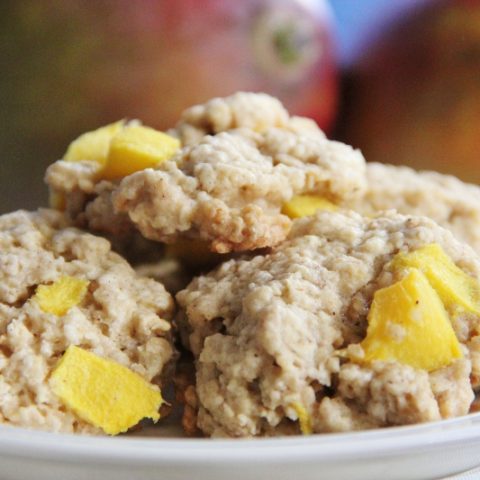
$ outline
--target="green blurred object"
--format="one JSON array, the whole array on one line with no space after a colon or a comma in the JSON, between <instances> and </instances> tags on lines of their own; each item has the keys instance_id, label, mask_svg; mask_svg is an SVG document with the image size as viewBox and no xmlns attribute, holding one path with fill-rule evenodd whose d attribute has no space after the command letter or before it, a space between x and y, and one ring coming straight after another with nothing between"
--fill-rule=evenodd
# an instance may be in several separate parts
<instances>
[{"instance_id":1,"label":"green blurred object","mask_svg":"<svg viewBox=\"0 0 480 480\"><path fill-rule=\"evenodd\" d=\"M46 205L46 191L42 179L46 166L62 156L69 142L81 133L122 118L138 118L148 125L161 129L172 127L183 109L212 97L227 95L239 90L265 91L279 97L292 112L313 117L325 129L331 125L336 110L337 84L330 12L326 0L207 0L200 2L196 0L98 0L3 0L0 4L0 61L3 66L0 78L0 137L1 169L0 212Z\"/></svg>"}]
</instances>

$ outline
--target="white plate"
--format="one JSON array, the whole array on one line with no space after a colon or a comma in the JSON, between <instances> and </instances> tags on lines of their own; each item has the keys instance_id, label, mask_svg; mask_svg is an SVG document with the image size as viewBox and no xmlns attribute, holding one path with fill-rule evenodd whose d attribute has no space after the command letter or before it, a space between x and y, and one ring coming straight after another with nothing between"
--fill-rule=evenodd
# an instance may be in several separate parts
<instances>
[{"instance_id":1,"label":"white plate","mask_svg":"<svg viewBox=\"0 0 480 480\"><path fill-rule=\"evenodd\" d=\"M226 440L159 438L127 436L114 438L54 434L0 426L0 479L5 480L27 479L44 480L94 480L142 480L146 479L179 480L255 480L273 477L277 480L348 480L407 480L436 479L464 471L480 465L480 413L456 419L420 425L354 433L248 440Z\"/></svg>"}]
</instances>

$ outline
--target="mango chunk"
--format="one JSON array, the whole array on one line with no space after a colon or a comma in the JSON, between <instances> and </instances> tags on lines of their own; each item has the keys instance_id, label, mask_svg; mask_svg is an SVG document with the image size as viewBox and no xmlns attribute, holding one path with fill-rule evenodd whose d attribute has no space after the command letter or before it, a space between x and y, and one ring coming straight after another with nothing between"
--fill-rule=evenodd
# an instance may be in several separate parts
<instances>
[{"instance_id":1,"label":"mango chunk","mask_svg":"<svg viewBox=\"0 0 480 480\"><path fill-rule=\"evenodd\" d=\"M288 202L283 205L282 209L282 213L293 219L313 215L319 210L334 211L338 209L337 206L321 196L309 195L300 195L294 197Z\"/></svg>"},{"instance_id":2,"label":"mango chunk","mask_svg":"<svg viewBox=\"0 0 480 480\"><path fill-rule=\"evenodd\" d=\"M49 203L50 207L57 210L64 211L66 208L66 198L64 194L63 193L50 190L49 193Z\"/></svg>"},{"instance_id":3,"label":"mango chunk","mask_svg":"<svg viewBox=\"0 0 480 480\"><path fill-rule=\"evenodd\" d=\"M111 360L107 360L76 346L69 346L52 373L50 383L54 392L66 406L72 410L85 421L102 429L106 434L115 435L126 431L144 418L149 418L156 422L160 417L158 410L163 402L161 394L157 387L147 382L139 375L127 368Z\"/></svg>"},{"instance_id":4,"label":"mango chunk","mask_svg":"<svg viewBox=\"0 0 480 480\"><path fill-rule=\"evenodd\" d=\"M463 272L450 258L438 244L429 244L419 249L409 253L399 254L392 260L392 266L397 269L410 267L417 268L423 272L432 286L437 292L449 312L454 313L460 311L465 311L480 315L480 284L478 280Z\"/></svg>"},{"instance_id":5,"label":"mango chunk","mask_svg":"<svg viewBox=\"0 0 480 480\"><path fill-rule=\"evenodd\" d=\"M33 298L39 305L42 310L47 313L51 313L60 316L65 315L69 309L78 304L82 301L86 293L89 281L73 277L65 276L50 285L39 285Z\"/></svg>"},{"instance_id":6,"label":"mango chunk","mask_svg":"<svg viewBox=\"0 0 480 480\"><path fill-rule=\"evenodd\" d=\"M122 120L111 124L110 124L93 131L87 132L81 135L69 145L63 159L67 161L71 161L75 162L85 160L93 161L98 163L103 166L105 165L107 158L111 141L114 135L121 131L126 121Z\"/></svg>"},{"instance_id":7,"label":"mango chunk","mask_svg":"<svg viewBox=\"0 0 480 480\"><path fill-rule=\"evenodd\" d=\"M306 410L301 404L297 402L293 402L290 406L296 412L298 419L301 431L303 435L311 435L313 432L312 422L310 416Z\"/></svg>"},{"instance_id":8,"label":"mango chunk","mask_svg":"<svg viewBox=\"0 0 480 480\"><path fill-rule=\"evenodd\" d=\"M463 356L462 351L446 311L438 294L432 287L424 274L419 269L411 269L407 275L400 281L388 287L378 290L375 294L368 317L368 325L366 338L362 341L361 345L365 354L363 361L368 362L378 360L386 361L391 360L429 371L435 370L445 366Z\"/></svg>"},{"instance_id":9,"label":"mango chunk","mask_svg":"<svg viewBox=\"0 0 480 480\"><path fill-rule=\"evenodd\" d=\"M111 139L110 146L105 167L101 174L103 178L108 179L120 178L146 168L153 167L162 162L172 157L180 147L180 141L174 137L148 127L137 125L133 125L124 128Z\"/></svg>"}]
</instances>

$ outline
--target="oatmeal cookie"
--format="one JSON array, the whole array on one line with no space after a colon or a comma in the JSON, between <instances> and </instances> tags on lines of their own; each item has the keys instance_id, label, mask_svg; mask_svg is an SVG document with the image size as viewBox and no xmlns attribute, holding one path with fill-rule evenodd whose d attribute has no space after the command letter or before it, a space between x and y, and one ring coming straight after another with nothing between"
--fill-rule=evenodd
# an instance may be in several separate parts
<instances>
[{"instance_id":1,"label":"oatmeal cookie","mask_svg":"<svg viewBox=\"0 0 480 480\"><path fill-rule=\"evenodd\" d=\"M48 168L45 179L59 203L63 203L69 217L79 226L101 232L128 237L137 228L146 238L172 244L180 238L206 241L216 253L251 250L278 244L288 233L291 222L281 211L283 204L295 195L306 193L321 195L342 205L360 197L365 187L365 167L362 155L346 145L328 140L313 122L304 118L290 117L279 101L265 94L238 93L229 97L215 99L185 111L179 124L168 133L179 138L183 146L175 155L152 168L142 169L122 179L102 179L99 162L77 160L73 162L60 160Z\"/></svg>"},{"instance_id":2,"label":"oatmeal cookie","mask_svg":"<svg viewBox=\"0 0 480 480\"><path fill-rule=\"evenodd\" d=\"M414 269L394 270L394 260L432 245L432 251L443 251L457 280L469 285L480 277L480 260L472 249L456 240L451 233L427 218L406 216L390 211L373 218L365 218L354 212L323 212L295 221L288 239L269 253L251 258L230 260L209 274L195 278L188 287L176 295L180 310L177 319L184 341L196 359L196 390L198 406L198 426L206 435L234 437L299 433L345 431L436 420L467 413L473 398L472 384L479 375L480 316L479 295L476 299L477 310L449 305L451 324L436 292L428 295L440 314L429 319L433 323L439 321L450 334L452 349L447 352L448 361L429 368L416 365L414 355L436 343L429 337L422 348L422 338L411 334L400 325L386 323L384 337L390 339L390 349L405 338L417 344L410 351L411 359L403 362L396 358L367 360L366 330L373 321L370 316L373 296L411 280L410 272L418 272ZM416 329L420 315L412 313L411 328ZM442 259L443 276L447 275L447 261ZM404 311L394 302L392 312ZM418 299L412 311L421 306ZM436 356L428 353L427 361Z\"/></svg>"},{"instance_id":3,"label":"oatmeal cookie","mask_svg":"<svg viewBox=\"0 0 480 480\"><path fill-rule=\"evenodd\" d=\"M180 139L182 145L192 145L201 141L205 136L236 129L237 134L248 136L252 133L271 127L280 127L289 131L324 138L324 134L312 120L299 117L290 117L280 101L266 94L239 92L228 97L211 99L204 104L193 106L184 111L177 126L167 133ZM107 232L116 237L128 238L134 229L127 214L115 213L111 201L111 193L118 185L119 179L102 179L100 173L102 165L92 159L87 158L73 161L60 159L49 166L46 172L45 181L49 187L52 195L52 207L64 210L69 218L76 226L99 232ZM116 123L106 127L106 129L119 128ZM139 125L139 121L132 121L127 124Z\"/></svg>"},{"instance_id":4,"label":"oatmeal cookie","mask_svg":"<svg viewBox=\"0 0 480 480\"><path fill-rule=\"evenodd\" d=\"M50 377L54 368L68 347L73 345L127 367L148 382L161 386L172 373L172 364L176 354L173 347L170 321L173 311L173 300L160 283L137 276L130 266L118 255L111 252L109 241L67 226L62 214L52 210L40 210L34 213L20 211L0 217L0 422L25 427L54 431L99 433L99 430L80 418L60 401L51 388ZM52 290L62 282L72 284L84 291L72 301L70 293L60 292L55 300Z\"/></svg>"},{"instance_id":5,"label":"oatmeal cookie","mask_svg":"<svg viewBox=\"0 0 480 480\"><path fill-rule=\"evenodd\" d=\"M452 176L429 171L422 171L418 172L408 167L388 165L376 163L367 163L367 179L368 187L364 196L356 201L352 208L366 215L371 215L381 210L396 209L399 213L428 216L444 227L452 231L458 239L467 243L480 253L480 189L477 185L467 184Z\"/></svg>"}]
</instances>

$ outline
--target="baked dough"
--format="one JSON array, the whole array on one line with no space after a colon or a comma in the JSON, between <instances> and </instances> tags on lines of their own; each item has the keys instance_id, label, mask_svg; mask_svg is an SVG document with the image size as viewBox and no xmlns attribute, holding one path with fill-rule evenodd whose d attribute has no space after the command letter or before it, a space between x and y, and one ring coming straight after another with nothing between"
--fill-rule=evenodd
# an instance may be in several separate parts
<instances>
[{"instance_id":1,"label":"baked dough","mask_svg":"<svg viewBox=\"0 0 480 480\"><path fill-rule=\"evenodd\" d=\"M436 242L464 272L476 278L480 278L480 260L471 248L455 239L452 234L427 218L406 216L390 211L370 219L353 212L323 212L295 221L288 239L269 253L249 259L236 259L228 261L209 274L195 278L188 287L176 295L180 310L177 320L185 342L196 358L197 425L206 435L238 437L300 433L299 418L309 415L313 432L334 432L429 421L466 414L474 397L470 378L477 378L480 371L479 352L479 318L471 313L461 313L453 319L453 327L465 356L431 373L394 361L366 364L356 363L345 356L345 348L356 349L366 334L367 316L374 292L394 283L394 274L389 269L389 262L398 252L408 252Z\"/></svg>"},{"instance_id":2,"label":"baked dough","mask_svg":"<svg viewBox=\"0 0 480 480\"><path fill-rule=\"evenodd\" d=\"M111 251L107 240L67 226L63 216L59 212L44 209L37 212L18 211L0 217L0 423L58 432L78 432L101 433L66 408L54 394L49 384L49 375L69 345L76 345L95 354L126 366L148 381L162 386L171 375L172 365L176 355L173 345L170 319L173 313L173 300L160 283L136 275L126 261ZM63 277L70 277L88 282L88 289L81 303L72 307L64 314L46 313L34 293L39 285L50 285Z\"/></svg>"},{"instance_id":3,"label":"baked dough","mask_svg":"<svg viewBox=\"0 0 480 480\"><path fill-rule=\"evenodd\" d=\"M394 209L403 214L420 215L427 216L454 233L459 240L467 243L480 253L480 186L465 183L455 177L430 171L416 171L409 167L388 165L376 163L367 163L367 182L368 186L364 196L356 201L352 207L365 215L371 215L382 210Z\"/></svg>"},{"instance_id":4,"label":"baked dough","mask_svg":"<svg viewBox=\"0 0 480 480\"><path fill-rule=\"evenodd\" d=\"M282 205L295 195L305 193L318 194L340 204L348 203L361 196L365 188L365 163L361 153L344 144L328 140L313 122L307 119L289 116L279 101L265 94L238 93L230 97L213 99L205 104L190 108L183 114L177 127L168 133L180 138L184 147L171 159L163 162L154 169L145 169L124 178L121 182L98 180L99 165L91 161L70 162L59 160L48 168L45 178L53 193L65 198L67 215L78 225L96 231L128 237L136 227L144 237L161 242L173 243L180 238L206 241L214 252L245 251L275 245L285 238L291 226L291 220L281 213Z\"/></svg>"}]
</instances>

